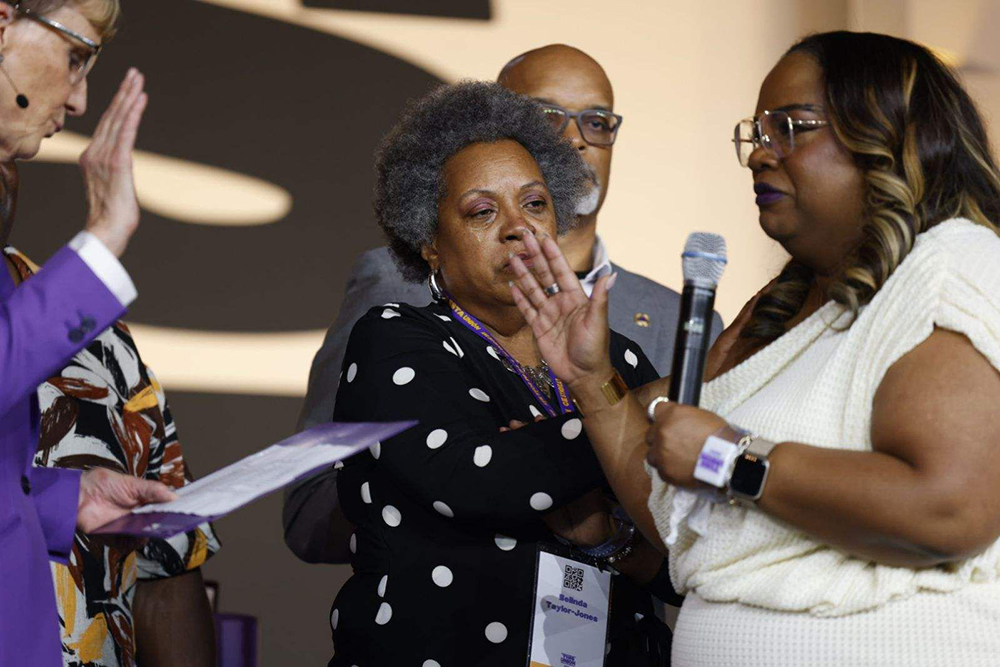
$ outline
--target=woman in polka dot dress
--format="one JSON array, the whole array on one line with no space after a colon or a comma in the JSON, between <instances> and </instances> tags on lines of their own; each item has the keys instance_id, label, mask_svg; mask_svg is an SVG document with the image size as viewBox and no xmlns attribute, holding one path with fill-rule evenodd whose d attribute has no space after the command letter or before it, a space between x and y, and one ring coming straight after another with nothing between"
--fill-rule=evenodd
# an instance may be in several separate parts
<instances>
[{"instance_id":1,"label":"woman in polka dot dress","mask_svg":"<svg viewBox=\"0 0 1000 667\"><path fill-rule=\"evenodd\" d=\"M586 173L571 147L557 138L533 102L493 84L469 83L441 88L411 107L380 149L377 164L376 212L402 270L416 280L432 274L438 299L423 309L393 302L373 309L354 327L346 352L334 416L337 421L419 420L419 425L347 461L338 481L343 510L357 529L350 542L354 573L337 595L331 613L335 654L330 666L416 665L426 667L468 665L523 665L527 661L537 545L556 542L554 531L569 541L592 546L608 540L615 531L602 490L606 482L578 417L571 410L561 415L553 392L532 335L510 295L510 255L523 253L525 235L552 235L565 230L577 198L586 188ZM618 567L609 624L608 665L630 665L637 621L652 614L650 595L638 586L659 571L664 560L642 541ZM655 380L657 374L638 346L615 333L610 353L626 383L633 387ZM456 313L456 309L486 328L485 338ZM442 139L440 127L448 121L450 131ZM429 179L428 168L440 165Z\"/></svg>"}]
</instances>

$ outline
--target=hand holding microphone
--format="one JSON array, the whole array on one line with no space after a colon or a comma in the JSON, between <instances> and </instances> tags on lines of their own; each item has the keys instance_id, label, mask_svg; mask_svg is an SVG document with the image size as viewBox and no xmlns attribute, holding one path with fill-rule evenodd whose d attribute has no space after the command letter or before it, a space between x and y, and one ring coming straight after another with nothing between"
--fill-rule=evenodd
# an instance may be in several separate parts
<instances>
[{"instance_id":1,"label":"hand holding microphone","mask_svg":"<svg viewBox=\"0 0 1000 667\"><path fill-rule=\"evenodd\" d=\"M695 487L700 483L692 476L699 453L707 437L727 423L719 417L697 407L706 362L716 286L725 266L725 240L719 235L698 233L690 236L683 255L685 281L669 395L674 400L655 405L655 423L647 429L648 460L666 481L677 486ZM588 389L605 381L614 373L610 360L607 309L608 291L613 284L613 276L600 279L589 300L554 241L545 238L540 246L534 236L523 239L533 265L530 271L516 256L510 261L518 280L511 286L515 301L534 333L542 354L558 377L569 383L571 391L578 396L577 388ZM607 404L599 398L594 405ZM548 291L541 285L555 285Z\"/></svg>"},{"instance_id":2,"label":"hand holding microphone","mask_svg":"<svg viewBox=\"0 0 1000 667\"><path fill-rule=\"evenodd\" d=\"M719 235L699 232L690 235L682 254L684 286L675 342L674 356L668 396L655 398L649 405L648 416L652 424L647 432L646 440L650 448L647 459L665 481L679 487L695 487L698 483L693 475L701 450L707 437L725 425L725 421L713 413L698 408L711 334L711 324L716 287L727 263L725 239Z\"/></svg>"}]
</instances>

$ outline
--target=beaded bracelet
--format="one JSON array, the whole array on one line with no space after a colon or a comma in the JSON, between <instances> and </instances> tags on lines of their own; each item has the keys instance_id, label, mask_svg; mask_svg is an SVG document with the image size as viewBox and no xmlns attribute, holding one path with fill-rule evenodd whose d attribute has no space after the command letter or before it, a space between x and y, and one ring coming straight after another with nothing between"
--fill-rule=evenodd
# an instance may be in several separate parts
<instances>
[{"instance_id":1,"label":"beaded bracelet","mask_svg":"<svg viewBox=\"0 0 1000 667\"><path fill-rule=\"evenodd\" d=\"M603 543L592 548L578 548L581 552L593 558L603 560L609 565L620 562L631 553L636 533L636 527L620 506L613 509L612 516L616 519L618 526L615 535Z\"/></svg>"}]
</instances>

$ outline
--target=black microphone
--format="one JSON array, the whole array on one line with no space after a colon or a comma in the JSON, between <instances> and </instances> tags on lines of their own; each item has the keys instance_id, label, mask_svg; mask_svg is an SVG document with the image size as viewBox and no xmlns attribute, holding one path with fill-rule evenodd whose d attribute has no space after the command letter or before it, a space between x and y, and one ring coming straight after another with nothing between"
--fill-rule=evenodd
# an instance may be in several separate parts
<instances>
[{"instance_id":1,"label":"black microphone","mask_svg":"<svg viewBox=\"0 0 1000 667\"><path fill-rule=\"evenodd\" d=\"M27 109L30 103L28 98L22 94L14 83L9 74L3 66L2 68L3 59L3 55L0 53L0 69L16 94L15 100L18 106L22 109Z\"/></svg>"},{"instance_id":2,"label":"black microphone","mask_svg":"<svg viewBox=\"0 0 1000 667\"><path fill-rule=\"evenodd\" d=\"M712 318L716 286L724 271L727 260L725 239L720 235L695 231L689 236L682 254L684 285L676 336L672 369L668 398L672 401L688 405L698 405L711 333Z\"/></svg>"}]
</instances>

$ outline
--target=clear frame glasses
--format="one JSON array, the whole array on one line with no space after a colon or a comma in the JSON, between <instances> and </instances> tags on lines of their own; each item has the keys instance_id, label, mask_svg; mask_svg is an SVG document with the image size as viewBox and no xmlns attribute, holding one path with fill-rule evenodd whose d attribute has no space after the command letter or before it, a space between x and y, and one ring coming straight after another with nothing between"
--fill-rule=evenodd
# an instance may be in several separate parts
<instances>
[{"instance_id":1,"label":"clear frame glasses","mask_svg":"<svg viewBox=\"0 0 1000 667\"><path fill-rule=\"evenodd\" d=\"M615 142L623 117L606 110L598 109L587 109L575 113L553 104L541 103L543 110L554 129L561 135L565 130L570 120L575 120L581 135L588 144L599 146L611 146Z\"/></svg>"},{"instance_id":2,"label":"clear frame glasses","mask_svg":"<svg viewBox=\"0 0 1000 667\"><path fill-rule=\"evenodd\" d=\"M22 9L19 5L15 5L15 9L21 16L35 21L56 32L73 43L80 45L76 48L71 48L69 58L69 70L70 82L75 86L85 79L94 66L102 49L102 45L57 22L39 15L29 9Z\"/></svg>"},{"instance_id":3,"label":"clear frame glasses","mask_svg":"<svg viewBox=\"0 0 1000 667\"><path fill-rule=\"evenodd\" d=\"M776 110L774 111L765 111L759 116L742 120L735 126L733 140L738 160L741 166L747 167L752 153L760 145L779 159L789 156L795 148L795 134L815 130L828 125L829 121L814 119L793 119L786 110ZM801 106L812 111L820 110L811 106Z\"/></svg>"}]
</instances>

